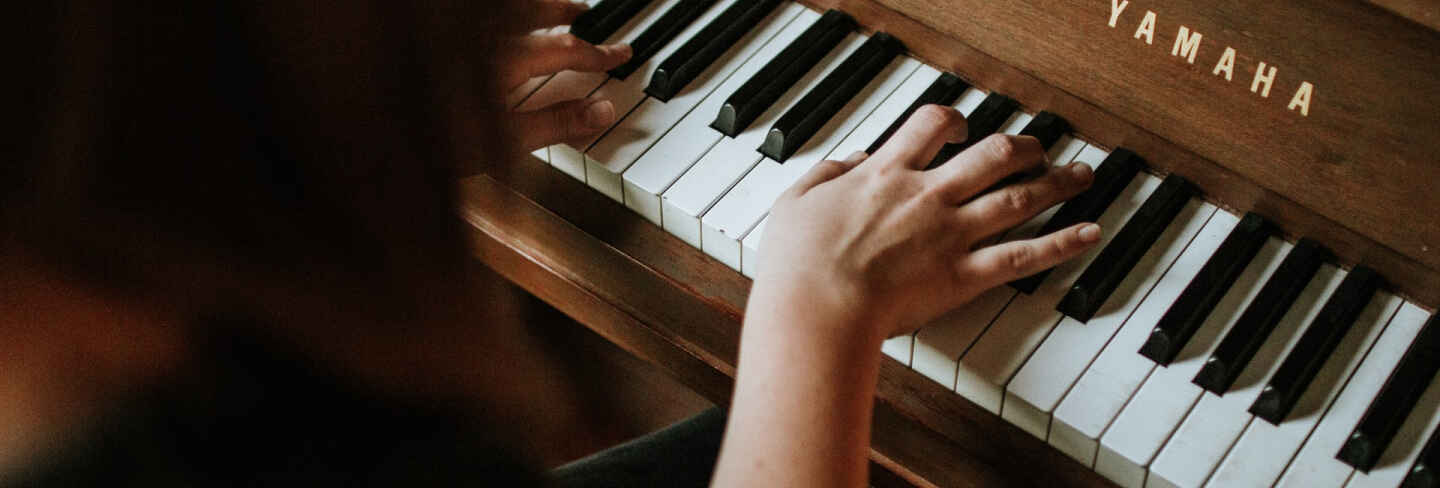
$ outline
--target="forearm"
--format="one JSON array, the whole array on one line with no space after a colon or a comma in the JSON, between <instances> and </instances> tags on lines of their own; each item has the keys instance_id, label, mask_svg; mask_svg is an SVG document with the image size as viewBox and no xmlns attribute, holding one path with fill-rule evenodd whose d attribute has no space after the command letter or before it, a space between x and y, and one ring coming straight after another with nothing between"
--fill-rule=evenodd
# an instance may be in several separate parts
<instances>
[{"instance_id":1,"label":"forearm","mask_svg":"<svg viewBox=\"0 0 1440 488\"><path fill-rule=\"evenodd\" d=\"M855 321L864 319L836 308L769 298L753 293L743 329L737 382L729 420L714 481L714 486L864 486L874 392L877 379L881 338L868 333L876 328L856 326Z\"/></svg>"}]
</instances>

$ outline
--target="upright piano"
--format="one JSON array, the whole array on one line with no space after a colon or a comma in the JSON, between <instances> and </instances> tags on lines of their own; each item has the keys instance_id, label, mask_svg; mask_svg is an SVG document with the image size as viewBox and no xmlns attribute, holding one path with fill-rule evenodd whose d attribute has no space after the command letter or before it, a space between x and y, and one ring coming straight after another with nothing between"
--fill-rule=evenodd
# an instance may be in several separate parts
<instances>
[{"instance_id":1,"label":"upright piano","mask_svg":"<svg viewBox=\"0 0 1440 488\"><path fill-rule=\"evenodd\" d=\"M603 136L545 148L462 181L462 216L473 228L475 256L508 278L642 359L655 363L719 404L729 400L746 297L773 199L814 163L875 147L918 105L949 104L968 115L971 143L991 133L1032 134L1048 146L1053 164L1082 161L1096 168L1096 184L1084 194L1006 233L1007 239L1028 237L1071 222L1096 219L1107 232L1104 243L1082 258L990 292L911 334L885 342L870 456L876 486L1440 486L1440 321L1431 314L1440 297L1440 71L1440 5L1410 0L1357 1L951 0L600 0L568 30L592 42L631 42L637 59L608 73L562 73L529 81L510 100L521 110L586 96L611 98L622 116Z\"/></svg>"}]
</instances>

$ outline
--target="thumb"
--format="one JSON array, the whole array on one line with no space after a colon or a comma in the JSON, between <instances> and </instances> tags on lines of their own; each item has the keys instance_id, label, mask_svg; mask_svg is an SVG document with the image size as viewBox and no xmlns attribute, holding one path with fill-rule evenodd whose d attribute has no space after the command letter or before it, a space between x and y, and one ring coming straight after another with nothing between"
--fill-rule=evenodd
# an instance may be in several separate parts
<instances>
[{"instance_id":1,"label":"thumb","mask_svg":"<svg viewBox=\"0 0 1440 488\"><path fill-rule=\"evenodd\" d=\"M582 99L557 103L536 111L513 113L516 135L522 148L528 151L559 143L584 139L597 135L610 126L616 120L616 111L612 101L601 99Z\"/></svg>"}]
</instances>

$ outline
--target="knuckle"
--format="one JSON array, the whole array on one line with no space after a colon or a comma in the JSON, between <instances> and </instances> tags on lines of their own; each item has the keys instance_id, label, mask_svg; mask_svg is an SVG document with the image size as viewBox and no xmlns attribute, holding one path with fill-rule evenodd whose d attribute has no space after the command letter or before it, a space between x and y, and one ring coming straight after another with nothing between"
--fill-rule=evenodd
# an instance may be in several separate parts
<instances>
[{"instance_id":1,"label":"knuckle","mask_svg":"<svg viewBox=\"0 0 1440 488\"><path fill-rule=\"evenodd\" d=\"M1018 150L1016 142L1011 136L1003 134L993 134L985 139L982 143L987 155L997 160L1008 161L1016 157Z\"/></svg>"},{"instance_id":2,"label":"knuckle","mask_svg":"<svg viewBox=\"0 0 1440 488\"><path fill-rule=\"evenodd\" d=\"M1003 203L1007 210L1024 213L1030 211L1035 202L1035 196L1030 189L1022 186L1014 186L1003 190L1002 196Z\"/></svg>"},{"instance_id":3,"label":"knuckle","mask_svg":"<svg viewBox=\"0 0 1440 488\"><path fill-rule=\"evenodd\" d=\"M1015 246L1005 257L1005 265L1008 270L1014 273L1019 274L1025 272L1035 260L1035 253L1033 248L1027 245Z\"/></svg>"},{"instance_id":4,"label":"knuckle","mask_svg":"<svg viewBox=\"0 0 1440 488\"><path fill-rule=\"evenodd\" d=\"M959 112L950 107L933 104L928 104L918 108L912 117L927 126L948 126L954 124L960 116Z\"/></svg>"},{"instance_id":5,"label":"knuckle","mask_svg":"<svg viewBox=\"0 0 1440 488\"><path fill-rule=\"evenodd\" d=\"M556 42L559 47L567 50L571 50L579 48L583 46L585 42L573 34L568 33L557 35Z\"/></svg>"}]
</instances>

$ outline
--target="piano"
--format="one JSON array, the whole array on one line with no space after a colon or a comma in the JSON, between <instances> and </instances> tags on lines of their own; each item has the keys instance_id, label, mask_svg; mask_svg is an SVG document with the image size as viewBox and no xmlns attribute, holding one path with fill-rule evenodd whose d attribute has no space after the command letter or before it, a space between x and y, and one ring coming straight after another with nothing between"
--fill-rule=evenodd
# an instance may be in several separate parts
<instances>
[{"instance_id":1,"label":"piano","mask_svg":"<svg viewBox=\"0 0 1440 488\"><path fill-rule=\"evenodd\" d=\"M875 486L1178 486L1387 487L1440 486L1440 321L1432 312L1440 299L1440 143L1440 7L1404 0L1232 2L1125 0L994 2L975 0L601 0L569 30L590 41L633 43L638 58L604 75L568 72L529 81L510 97L521 110L588 95L613 99L622 118L600 137L550 147L463 180L461 215L473 228L475 256L503 275L634 354L656 364L719 404L729 401L742 314L769 206L776 196L815 162L875 147L918 105L951 104L969 117L972 142L989 133L1031 134L1045 142L1054 165L1080 160L1097 168L1094 188L1010 231L1005 238L1026 237L1076 221L1099 220L1106 240L1083 258L989 292L914 333L885 342L870 456Z\"/></svg>"}]
</instances>

